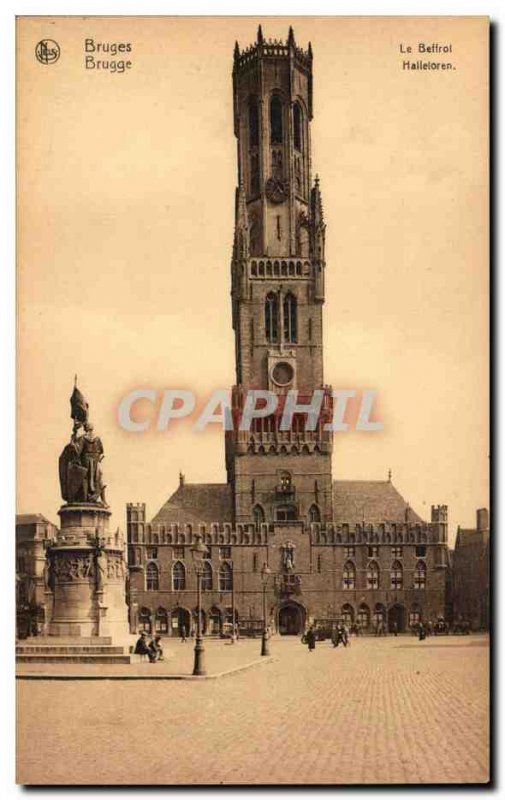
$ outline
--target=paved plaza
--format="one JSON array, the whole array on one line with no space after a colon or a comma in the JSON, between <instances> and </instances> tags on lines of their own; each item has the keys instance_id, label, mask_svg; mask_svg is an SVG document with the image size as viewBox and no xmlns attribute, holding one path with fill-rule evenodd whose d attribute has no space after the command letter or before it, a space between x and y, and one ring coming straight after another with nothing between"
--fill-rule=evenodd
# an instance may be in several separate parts
<instances>
[{"instance_id":1,"label":"paved plaza","mask_svg":"<svg viewBox=\"0 0 505 800\"><path fill-rule=\"evenodd\" d=\"M423 642L409 636L353 639L350 647L334 649L328 642L319 643L312 654L295 638L272 638L273 661L213 680L194 681L110 680L18 680L18 782L36 784L268 784L443 783L488 782L488 637L433 637ZM209 671L220 672L211 662L222 664L234 648L219 641L207 643ZM259 640L243 640L236 645L243 653L232 658L244 664L258 659ZM167 648L179 648L173 659L191 660L191 648L174 641Z\"/></svg>"}]
</instances>

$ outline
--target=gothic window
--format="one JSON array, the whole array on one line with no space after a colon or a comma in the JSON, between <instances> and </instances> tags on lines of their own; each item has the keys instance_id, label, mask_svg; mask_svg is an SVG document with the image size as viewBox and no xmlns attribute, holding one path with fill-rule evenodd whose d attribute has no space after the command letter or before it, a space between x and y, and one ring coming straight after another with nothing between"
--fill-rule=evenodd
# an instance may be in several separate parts
<instances>
[{"instance_id":1,"label":"gothic window","mask_svg":"<svg viewBox=\"0 0 505 800\"><path fill-rule=\"evenodd\" d=\"M139 631L142 632L151 633L151 613L149 608L142 607L139 612Z\"/></svg>"},{"instance_id":2,"label":"gothic window","mask_svg":"<svg viewBox=\"0 0 505 800\"><path fill-rule=\"evenodd\" d=\"M297 192L300 194L302 193L302 183L301 164L301 160L300 156L296 155L295 154L294 163L295 187Z\"/></svg>"},{"instance_id":3,"label":"gothic window","mask_svg":"<svg viewBox=\"0 0 505 800\"><path fill-rule=\"evenodd\" d=\"M363 630L369 629L370 621L370 612L369 607L365 604L361 604L358 610L357 616L357 620L359 627Z\"/></svg>"},{"instance_id":4,"label":"gothic window","mask_svg":"<svg viewBox=\"0 0 505 800\"><path fill-rule=\"evenodd\" d=\"M401 563L397 561L392 563L391 572L391 590L401 590L403 587L403 569Z\"/></svg>"},{"instance_id":5,"label":"gothic window","mask_svg":"<svg viewBox=\"0 0 505 800\"><path fill-rule=\"evenodd\" d=\"M155 621L155 632L161 634L168 634L168 616L167 611L163 607L159 607L156 612Z\"/></svg>"},{"instance_id":6,"label":"gothic window","mask_svg":"<svg viewBox=\"0 0 505 800\"><path fill-rule=\"evenodd\" d=\"M282 144L283 140L283 121L282 117L283 113L281 97L273 94L270 104L270 140L271 144Z\"/></svg>"},{"instance_id":7,"label":"gothic window","mask_svg":"<svg viewBox=\"0 0 505 800\"><path fill-rule=\"evenodd\" d=\"M351 558L355 557L355 546L346 546L345 549L345 557L347 558Z\"/></svg>"},{"instance_id":8,"label":"gothic window","mask_svg":"<svg viewBox=\"0 0 505 800\"><path fill-rule=\"evenodd\" d=\"M421 613L419 608L417 605L413 605L410 613L409 614L409 626L412 627L417 626L421 621Z\"/></svg>"},{"instance_id":9,"label":"gothic window","mask_svg":"<svg viewBox=\"0 0 505 800\"><path fill-rule=\"evenodd\" d=\"M256 525L258 526L265 521L265 516L263 508L259 505L255 505L253 509L253 518Z\"/></svg>"},{"instance_id":10,"label":"gothic window","mask_svg":"<svg viewBox=\"0 0 505 800\"><path fill-rule=\"evenodd\" d=\"M172 582L174 591L180 591L186 589L186 573L185 568L183 563L179 561L174 563L172 570Z\"/></svg>"},{"instance_id":11,"label":"gothic window","mask_svg":"<svg viewBox=\"0 0 505 800\"><path fill-rule=\"evenodd\" d=\"M158 547L148 546L146 549L146 557L149 559L157 559L158 557Z\"/></svg>"},{"instance_id":12,"label":"gothic window","mask_svg":"<svg viewBox=\"0 0 505 800\"><path fill-rule=\"evenodd\" d=\"M391 556L393 559L402 558L403 554L403 548L400 546L395 546L391 548Z\"/></svg>"},{"instance_id":13,"label":"gothic window","mask_svg":"<svg viewBox=\"0 0 505 800\"><path fill-rule=\"evenodd\" d=\"M379 589L379 568L377 563L373 561L368 565L367 574L367 588L371 590Z\"/></svg>"},{"instance_id":14,"label":"gothic window","mask_svg":"<svg viewBox=\"0 0 505 800\"><path fill-rule=\"evenodd\" d=\"M354 609L350 604L346 604L342 606L341 617L343 623L348 627L352 625L354 620Z\"/></svg>"},{"instance_id":15,"label":"gothic window","mask_svg":"<svg viewBox=\"0 0 505 800\"><path fill-rule=\"evenodd\" d=\"M343 575L343 590L355 590L356 572L355 567L352 561L348 561L344 564Z\"/></svg>"},{"instance_id":16,"label":"gothic window","mask_svg":"<svg viewBox=\"0 0 505 800\"><path fill-rule=\"evenodd\" d=\"M152 562L147 564L146 571L146 587L148 591L155 591L159 589L159 574L158 567Z\"/></svg>"},{"instance_id":17,"label":"gothic window","mask_svg":"<svg viewBox=\"0 0 505 800\"><path fill-rule=\"evenodd\" d=\"M314 504L310 507L309 512L309 521L312 522L319 522L321 521L321 517L319 507Z\"/></svg>"},{"instance_id":18,"label":"gothic window","mask_svg":"<svg viewBox=\"0 0 505 800\"><path fill-rule=\"evenodd\" d=\"M183 560L184 558L185 553L185 549L182 545L178 547L174 547L173 550L173 558L179 560Z\"/></svg>"},{"instance_id":19,"label":"gothic window","mask_svg":"<svg viewBox=\"0 0 505 800\"><path fill-rule=\"evenodd\" d=\"M249 98L249 147L259 147L259 110L256 98Z\"/></svg>"},{"instance_id":20,"label":"gothic window","mask_svg":"<svg viewBox=\"0 0 505 800\"><path fill-rule=\"evenodd\" d=\"M376 545L370 545L372 546L368 546L368 557L370 558L374 558L378 557L379 553L379 547Z\"/></svg>"},{"instance_id":21,"label":"gothic window","mask_svg":"<svg viewBox=\"0 0 505 800\"><path fill-rule=\"evenodd\" d=\"M222 559L230 559L231 557L231 546L225 545L219 547L219 558Z\"/></svg>"},{"instance_id":22,"label":"gothic window","mask_svg":"<svg viewBox=\"0 0 505 800\"><path fill-rule=\"evenodd\" d=\"M424 558L426 555L426 546L422 545L420 546L416 546L415 551L415 553L416 557L420 558Z\"/></svg>"},{"instance_id":23,"label":"gothic window","mask_svg":"<svg viewBox=\"0 0 505 800\"><path fill-rule=\"evenodd\" d=\"M293 136L294 146L296 150L301 151L302 149L302 112L299 104L295 103L293 110Z\"/></svg>"},{"instance_id":24,"label":"gothic window","mask_svg":"<svg viewBox=\"0 0 505 800\"><path fill-rule=\"evenodd\" d=\"M414 577L414 589L426 589L426 571L427 573L426 564L422 561L418 561L415 568Z\"/></svg>"},{"instance_id":25,"label":"gothic window","mask_svg":"<svg viewBox=\"0 0 505 800\"><path fill-rule=\"evenodd\" d=\"M297 343L297 303L296 298L293 294L289 293L284 297L283 307L284 329L284 340L288 343Z\"/></svg>"},{"instance_id":26,"label":"gothic window","mask_svg":"<svg viewBox=\"0 0 505 800\"><path fill-rule=\"evenodd\" d=\"M201 587L202 591L211 591L213 587L213 576L212 567L209 561L205 561L203 566L201 582Z\"/></svg>"},{"instance_id":27,"label":"gothic window","mask_svg":"<svg viewBox=\"0 0 505 800\"><path fill-rule=\"evenodd\" d=\"M225 562L221 566L219 570L219 592L225 592L232 591L233 587L233 572L232 568L230 564Z\"/></svg>"},{"instance_id":28,"label":"gothic window","mask_svg":"<svg viewBox=\"0 0 505 800\"><path fill-rule=\"evenodd\" d=\"M386 615L384 606L381 604L376 604L374 610L373 617L373 621L376 629L381 623L382 625L385 621L385 617Z\"/></svg>"},{"instance_id":29,"label":"gothic window","mask_svg":"<svg viewBox=\"0 0 505 800\"><path fill-rule=\"evenodd\" d=\"M249 230L249 248L251 256L257 256L261 255L261 248L260 225L258 218L254 215L251 219ZM253 274L256 274L256 265L254 262L253 267ZM258 180L258 193L259 191L259 178Z\"/></svg>"},{"instance_id":30,"label":"gothic window","mask_svg":"<svg viewBox=\"0 0 505 800\"><path fill-rule=\"evenodd\" d=\"M272 292L267 295L265 302L265 329L267 342L272 343L276 343L278 339L278 300L276 295Z\"/></svg>"},{"instance_id":31,"label":"gothic window","mask_svg":"<svg viewBox=\"0 0 505 800\"><path fill-rule=\"evenodd\" d=\"M250 193L253 197L260 193L260 178L259 159L259 155L256 151L250 154Z\"/></svg>"}]
</instances>

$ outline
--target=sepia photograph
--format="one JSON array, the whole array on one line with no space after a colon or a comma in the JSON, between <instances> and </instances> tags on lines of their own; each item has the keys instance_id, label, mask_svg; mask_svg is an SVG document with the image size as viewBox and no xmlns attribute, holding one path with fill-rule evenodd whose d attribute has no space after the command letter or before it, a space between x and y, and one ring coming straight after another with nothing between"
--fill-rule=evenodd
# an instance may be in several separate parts
<instances>
[{"instance_id":1,"label":"sepia photograph","mask_svg":"<svg viewBox=\"0 0 505 800\"><path fill-rule=\"evenodd\" d=\"M490 786L490 603L489 348L489 18L484 16L284 16L21 16L16 19L17 345L17 458L15 542L16 782L28 786Z\"/></svg>"}]
</instances>

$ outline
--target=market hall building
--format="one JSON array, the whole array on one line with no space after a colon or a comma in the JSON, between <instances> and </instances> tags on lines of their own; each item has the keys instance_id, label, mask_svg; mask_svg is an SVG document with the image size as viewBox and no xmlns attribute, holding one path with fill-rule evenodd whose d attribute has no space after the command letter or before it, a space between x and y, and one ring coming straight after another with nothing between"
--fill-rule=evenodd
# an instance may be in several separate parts
<instances>
[{"instance_id":1,"label":"market hall building","mask_svg":"<svg viewBox=\"0 0 505 800\"><path fill-rule=\"evenodd\" d=\"M219 633L234 617L242 630L261 628L264 591L269 625L281 634L300 634L309 623L324 624L339 619L372 631L379 623L402 632L421 619L427 621L446 616L447 506L432 506L430 521L422 520L394 488L390 475L383 481L332 480L333 433L324 426L333 418L333 392L323 378L322 316L325 299L325 224L319 180L311 177L310 127L313 114L312 48L298 48L291 28L286 42L265 40L260 27L256 43L243 51L235 45L233 69L234 132L238 142L238 184L236 192L234 245L231 267L232 316L236 348L236 385L232 390L232 412L235 423L241 418L248 389L267 389L279 395L277 412L255 421L251 430L242 431L237 424L225 434L226 484L190 484L181 476L178 488L148 523L144 503L127 504L130 627L178 636L183 626L189 633L196 617L197 587L190 549L199 533L207 549L202 582L202 619L205 633ZM311 430L305 413L295 413L289 430L279 429L288 390L298 390L298 403L309 402L315 389L322 391L322 410L315 430Z\"/></svg>"}]
</instances>

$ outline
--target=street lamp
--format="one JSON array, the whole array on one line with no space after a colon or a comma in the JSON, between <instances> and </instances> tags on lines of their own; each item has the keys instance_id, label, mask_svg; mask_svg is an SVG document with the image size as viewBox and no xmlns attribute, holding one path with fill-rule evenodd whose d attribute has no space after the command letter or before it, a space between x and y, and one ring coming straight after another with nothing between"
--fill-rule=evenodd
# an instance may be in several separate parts
<instances>
[{"instance_id":1,"label":"street lamp","mask_svg":"<svg viewBox=\"0 0 505 800\"><path fill-rule=\"evenodd\" d=\"M195 542L190 549L192 556L197 579L197 622L196 639L194 651L194 663L193 676L199 676L206 674L204 655L204 650L201 619L202 612L201 605L201 583L204 566L204 558L207 552L207 548L203 545L201 532L195 535Z\"/></svg>"},{"instance_id":2,"label":"street lamp","mask_svg":"<svg viewBox=\"0 0 505 800\"><path fill-rule=\"evenodd\" d=\"M263 630L262 637L261 656L266 656L270 655L268 641L267 620L266 597L266 591L269 577L271 572L267 564L264 562L261 572L261 576L263 592Z\"/></svg>"}]
</instances>

